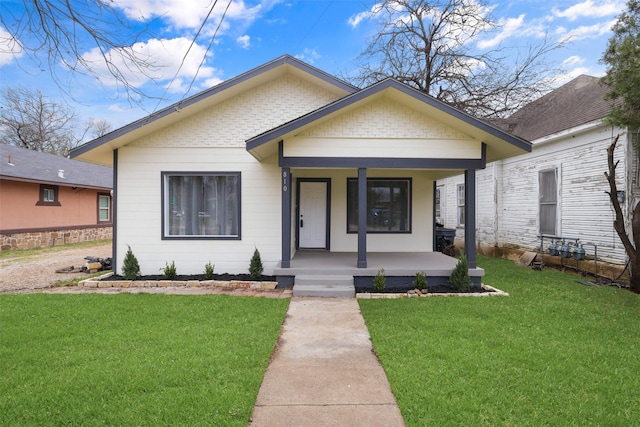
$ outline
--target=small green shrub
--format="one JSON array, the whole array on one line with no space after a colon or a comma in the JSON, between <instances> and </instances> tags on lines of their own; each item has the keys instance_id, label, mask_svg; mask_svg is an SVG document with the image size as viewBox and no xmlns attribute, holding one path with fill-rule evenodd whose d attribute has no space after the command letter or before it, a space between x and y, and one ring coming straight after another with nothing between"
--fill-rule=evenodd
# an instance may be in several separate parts
<instances>
[{"instance_id":1,"label":"small green shrub","mask_svg":"<svg viewBox=\"0 0 640 427\"><path fill-rule=\"evenodd\" d=\"M209 262L205 265L204 274L206 279L208 280L212 280L214 277L214 265L211 264L211 262Z\"/></svg>"},{"instance_id":2,"label":"small green shrub","mask_svg":"<svg viewBox=\"0 0 640 427\"><path fill-rule=\"evenodd\" d=\"M413 282L415 289L422 290L427 287L427 283L426 274L423 272L416 272L415 280Z\"/></svg>"},{"instance_id":3,"label":"small green shrub","mask_svg":"<svg viewBox=\"0 0 640 427\"><path fill-rule=\"evenodd\" d=\"M375 291L380 293L384 293L386 288L386 278L384 268L381 268L377 273L375 277L374 278L374 289Z\"/></svg>"},{"instance_id":4,"label":"small green shrub","mask_svg":"<svg viewBox=\"0 0 640 427\"><path fill-rule=\"evenodd\" d=\"M262 263L260 254L257 248L256 248L250 262L249 270L249 274L251 279L255 280L259 279L262 275L264 267Z\"/></svg>"},{"instance_id":5,"label":"small green shrub","mask_svg":"<svg viewBox=\"0 0 640 427\"><path fill-rule=\"evenodd\" d=\"M135 280L140 274L140 267L137 259L134 255L129 245L128 246L128 250L125 255L123 262L122 275L128 280Z\"/></svg>"},{"instance_id":6,"label":"small green shrub","mask_svg":"<svg viewBox=\"0 0 640 427\"><path fill-rule=\"evenodd\" d=\"M173 260L171 264L166 263L166 266L162 269L164 275L166 279L175 279L177 276L177 272L176 267L174 262Z\"/></svg>"},{"instance_id":7,"label":"small green shrub","mask_svg":"<svg viewBox=\"0 0 640 427\"><path fill-rule=\"evenodd\" d=\"M459 292L467 292L470 290L472 283L468 273L468 262L464 253L460 252L459 260L456 266L452 272L449 278L449 282L454 289Z\"/></svg>"}]
</instances>

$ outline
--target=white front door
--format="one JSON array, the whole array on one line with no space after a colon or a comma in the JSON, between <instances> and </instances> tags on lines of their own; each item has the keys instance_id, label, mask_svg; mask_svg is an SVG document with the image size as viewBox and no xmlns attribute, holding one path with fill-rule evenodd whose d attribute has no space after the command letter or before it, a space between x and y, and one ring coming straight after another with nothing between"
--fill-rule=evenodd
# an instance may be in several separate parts
<instances>
[{"instance_id":1,"label":"white front door","mask_svg":"<svg viewBox=\"0 0 640 427\"><path fill-rule=\"evenodd\" d=\"M299 184L299 216L298 220L299 238L299 248L303 249L318 248L326 249L327 217L327 182L315 182L301 181Z\"/></svg>"}]
</instances>

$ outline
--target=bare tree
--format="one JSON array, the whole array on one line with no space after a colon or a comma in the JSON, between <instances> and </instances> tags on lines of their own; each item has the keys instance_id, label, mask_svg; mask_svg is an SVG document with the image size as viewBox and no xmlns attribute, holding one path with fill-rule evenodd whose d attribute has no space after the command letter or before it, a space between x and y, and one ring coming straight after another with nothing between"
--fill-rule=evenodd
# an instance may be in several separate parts
<instances>
[{"instance_id":1,"label":"bare tree","mask_svg":"<svg viewBox=\"0 0 640 427\"><path fill-rule=\"evenodd\" d=\"M134 27L118 8L113 7L108 0L90 0L84 1L62 0L22 0L23 8L4 6L0 3L0 23L8 33L11 40L4 45L11 46L14 53L18 51L30 57L36 64L50 72L55 82L64 90L65 79L56 75L56 69L61 65L71 71L100 77L99 72L104 67L98 67L94 60L83 54L91 48L97 48L104 66L121 87L129 94L133 92L139 94L139 90L128 82L126 76L133 72L148 76L153 69L153 63L149 58L135 51L132 47L144 31L135 31Z\"/></svg>"},{"instance_id":2,"label":"bare tree","mask_svg":"<svg viewBox=\"0 0 640 427\"><path fill-rule=\"evenodd\" d=\"M0 105L0 137L2 143L32 150L67 156L71 149L81 144L88 134L97 135L101 132L106 132L111 127L106 121L92 119L80 127L77 123L77 116L74 110L67 106L50 100L39 91L21 87L4 89L1 94L2 98Z\"/></svg>"},{"instance_id":3,"label":"bare tree","mask_svg":"<svg viewBox=\"0 0 640 427\"><path fill-rule=\"evenodd\" d=\"M107 121L103 119L90 118L87 121L85 126L89 133L92 138L93 139L101 137L110 132L112 128L111 124Z\"/></svg>"},{"instance_id":4,"label":"bare tree","mask_svg":"<svg viewBox=\"0 0 640 427\"><path fill-rule=\"evenodd\" d=\"M381 20L380 29L360 56L363 63L356 77L349 79L358 85L367 85L391 76L453 106L479 117L505 117L550 90L551 81L546 79L554 73L545 62L546 54L561 46L545 39L538 45L519 50L515 57L505 47L482 53L471 48L480 34L485 34L498 27L488 13L489 9L479 0L383 0L373 11Z\"/></svg>"},{"instance_id":5,"label":"bare tree","mask_svg":"<svg viewBox=\"0 0 640 427\"><path fill-rule=\"evenodd\" d=\"M629 258L630 278L630 290L636 293L640 293L640 254L637 248L640 248L640 203L636 204L632 213L631 226L633 239L633 243L626 230L624 216L617 196L618 192L616 182L616 169L619 162L614 160L614 152L619 139L621 135L618 134L607 149L608 165L608 171L604 173L609 185L610 190L605 192L609 195L615 213L614 228L618 235L622 243Z\"/></svg>"}]
</instances>

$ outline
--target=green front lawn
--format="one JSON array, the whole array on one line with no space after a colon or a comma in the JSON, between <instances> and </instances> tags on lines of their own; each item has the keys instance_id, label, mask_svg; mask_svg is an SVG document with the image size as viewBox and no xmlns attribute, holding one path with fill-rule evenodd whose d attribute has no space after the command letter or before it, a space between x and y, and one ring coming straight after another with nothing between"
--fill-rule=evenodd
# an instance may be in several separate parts
<instances>
[{"instance_id":1,"label":"green front lawn","mask_svg":"<svg viewBox=\"0 0 640 427\"><path fill-rule=\"evenodd\" d=\"M441 297L389 300L358 300L376 351L382 363L408 426L442 425L561 426L625 426L640 425L640 373L637 366L640 353L640 296L615 288L588 287L576 282L580 277L551 270L538 271L517 267L511 261L480 257L478 264L486 270L485 283L510 293L510 297Z\"/></svg>"},{"instance_id":2,"label":"green front lawn","mask_svg":"<svg viewBox=\"0 0 640 427\"><path fill-rule=\"evenodd\" d=\"M178 425L247 426L263 376L275 345L289 300L222 296L189 296L133 294L109 295L62 295L22 294L0 295L0 426L80 425L141 426Z\"/></svg>"}]
</instances>

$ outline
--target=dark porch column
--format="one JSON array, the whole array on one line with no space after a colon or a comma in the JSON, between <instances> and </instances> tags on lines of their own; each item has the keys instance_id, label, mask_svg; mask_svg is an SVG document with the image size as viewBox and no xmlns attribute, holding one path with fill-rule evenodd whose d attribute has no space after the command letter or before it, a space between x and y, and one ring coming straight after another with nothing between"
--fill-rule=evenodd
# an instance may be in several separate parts
<instances>
[{"instance_id":1,"label":"dark porch column","mask_svg":"<svg viewBox=\"0 0 640 427\"><path fill-rule=\"evenodd\" d=\"M281 239L281 268L290 268L291 250L291 187L290 168L284 166L282 169L281 206Z\"/></svg>"},{"instance_id":2,"label":"dark porch column","mask_svg":"<svg viewBox=\"0 0 640 427\"><path fill-rule=\"evenodd\" d=\"M111 263L113 272L117 275L117 240L118 234L117 234L118 198L118 149L113 149L113 170L112 193L112 203L111 207L112 211L112 258Z\"/></svg>"},{"instance_id":3,"label":"dark porch column","mask_svg":"<svg viewBox=\"0 0 640 427\"><path fill-rule=\"evenodd\" d=\"M358 171L358 253L357 268L367 268L366 243L367 217L367 189L366 168L359 168Z\"/></svg>"},{"instance_id":4,"label":"dark porch column","mask_svg":"<svg viewBox=\"0 0 640 427\"><path fill-rule=\"evenodd\" d=\"M476 170L465 170L465 248L465 252L468 262L469 268L477 268L476 259L476 195L476 184L475 180L476 174Z\"/></svg>"}]
</instances>

